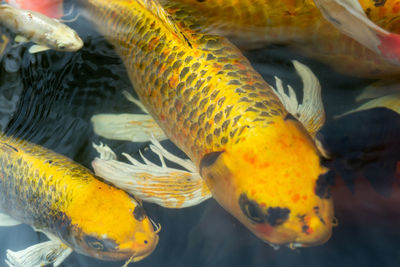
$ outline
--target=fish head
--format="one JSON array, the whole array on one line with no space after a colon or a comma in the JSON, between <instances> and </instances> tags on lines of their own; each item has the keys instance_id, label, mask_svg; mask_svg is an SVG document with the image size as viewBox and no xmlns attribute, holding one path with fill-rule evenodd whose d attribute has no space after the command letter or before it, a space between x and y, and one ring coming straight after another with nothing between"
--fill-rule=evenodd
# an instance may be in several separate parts
<instances>
[{"instance_id":1,"label":"fish head","mask_svg":"<svg viewBox=\"0 0 400 267\"><path fill-rule=\"evenodd\" d=\"M96 183L95 189L89 190L85 190L75 197L66 213L69 218L69 229L60 237L77 252L103 260L124 260L131 259L135 261L141 260L153 252L159 240L158 233L161 227L154 230L153 223L146 213L143 207L134 198L123 191L105 183Z\"/></svg>"},{"instance_id":2,"label":"fish head","mask_svg":"<svg viewBox=\"0 0 400 267\"><path fill-rule=\"evenodd\" d=\"M76 31L63 24L59 23L52 31L46 34L46 42L50 48L58 51L71 52L79 50L83 45L83 41L79 36Z\"/></svg>"},{"instance_id":3,"label":"fish head","mask_svg":"<svg viewBox=\"0 0 400 267\"><path fill-rule=\"evenodd\" d=\"M300 247L316 245L326 242L330 238L333 218L333 205L326 176L330 173L321 163L320 155L313 141L301 123L292 116L288 119L278 118L273 121L266 127L246 127L244 133L222 151L208 153L201 159L199 168L202 175L216 200L228 211L238 219L257 236L271 245L288 245L292 247Z\"/></svg>"}]
</instances>

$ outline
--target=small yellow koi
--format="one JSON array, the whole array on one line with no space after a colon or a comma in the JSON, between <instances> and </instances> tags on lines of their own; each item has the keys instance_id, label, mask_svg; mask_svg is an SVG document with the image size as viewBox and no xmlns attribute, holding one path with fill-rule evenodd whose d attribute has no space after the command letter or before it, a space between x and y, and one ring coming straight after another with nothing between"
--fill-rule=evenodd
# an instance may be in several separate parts
<instances>
[{"instance_id":1,"label":"small yellow koi","mask_svg":"<svg viewBox=\"0 0 400 267\"><path fill-rule=\"evenodd\" d=\"M27 41L31 41L37 44L36 46L32 46L29 51L32 53L53 49L59 51L78 51L84 44L76 32L64 24L55 19L50 18L40 13L32 11L20 9L6 4L4 4L0 6L0 24L8 28L18 35L22 36Z\"/></svg>"},{"instance_id":2,"label":"small yellow koi","mask_svg":"<svg viewBox=\"0 0 400 267\"><path fill-rule=\"evenodd\" d=\"M67 158L37 145L21 140L1 135L0 140L0 212L9 216L17 221L31 225L37 230L43 231L52 239L59 240L57 250L71 249L79 253L104 260L124 260L131 259L137 261L149 255L155 248L158 242L158 235L143 208L133 197L121 190L100 180L87 169ZM9 252L9 262L24 256L13 252ZM8 222L0 220L0 226Z\"/></svg>"}]
</instances>

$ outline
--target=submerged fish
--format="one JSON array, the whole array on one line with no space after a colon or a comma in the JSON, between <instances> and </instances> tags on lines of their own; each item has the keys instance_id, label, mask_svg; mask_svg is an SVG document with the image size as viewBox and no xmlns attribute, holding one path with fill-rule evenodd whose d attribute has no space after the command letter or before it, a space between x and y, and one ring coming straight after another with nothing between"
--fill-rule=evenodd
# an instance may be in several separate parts
<instances>
[{"instance_id":1,"label":"submerged fish","mask_svg":"<svg viewBox=\"0 0 400 267\"><path fill-rule=\"evenodd\" d=\"M398 224L400 217L399 207L400 199L400 114L385 107L372 107L368 109L355 111L341 116L325 124L317 135L317 139L321 142L326 152L333 160L325 163L330 165L332 171L337 178L331 192L335 198L335 210L340 221L340 215L345 216L344 221L353 219L364 222L367 220L371 224L381 219L380 223L385 225Z\"/></svg>"},{"instance_id":2,"label":"submerged fish","mask_svg":"<svg viewBox=\"0 0 400 267\"><path fill-rule=\"evenodd\" d=\"M187 13L177 11L168 13L154 0L146 1L142 0L130 1L87 0L81 1L86 8L85 13L112 44L123 60L135 90L147 110L170 139L190 157L194 167L205 181L214 198L229 212L261 239L272 244L289 244L294 247L316 245L326 241L330 238L333 216L333 206L328 187L324 180L327 169L320 165L320 155L310 135L301 123L287 111L274 91L251 66L239 50L223 37L202 33ZM173 175L166 177L171 187L151 186L153 176L147 175L142 184L148 194L168 196L176 181ZM305 120L320 125L324 117L318 109ZM181 192L185 193L185 186L180 186Z\"/></svg>"},{"instance_id":3,"label":"submerged fish","mask_svg":"<svg viewBox=\"0 0 400 267\"><path fill-rule=\"evenodd\" d=\"M274 43L286 44L295 50L332 66L337 71L341 73L364 77L379 77L396 75L400 73L399 62L392 54L398 54L398 38L388 32L400 33L399 18L400 10L396 0L380 1L358 0L348 1L334 0L318 1L321 12L313 0L291 1L257 0L259 1L247 0L236 1L230 0L209 0L205 1L189 0L160 0L170 13L183 10L193 16L200 25L208 31L226 36L243 47L250 47ZM352 2L362 6L358 9L345 10L339 14L340 22L334 8L342 2ZM365 12L365 16L360 15L354 24L353 10ZM340 30L322 16L321 11L334 22L340 23ZM378 25L371 27L367 17ZM380 37L374 35L379 27ZM349 33L348 29L353 30L349 36L341 32ZM326 2L332 5L324 9ZM370 31L373 27L375 32ZM347 22L345 18L350 18Z\"/></svg>"},{"instance_id":4,"label":"submerged fish","mask_svg":"<svg viewBox=\"0 0 400 267\"><path fill-rule=\"evenodd\" d=\"M28 50L32 53L53 49L59 51L78 51L84 44L76 32L64 24L56 20L36 12L27 10L19 9L9 5L4 4L0 6L0 24L8 28L18 35L23 37L21 41L31 41L37 44Z\"/></svg>"},{"instance_id":5,"label":"submerged fish","mask_svg":"<svg viewBox=\"0 0 400 267\"><path fill-rule=\"evenodd\" d=\"M6 0L6 2L15 7L16 7L27 10L38 12L47 16L51 18L55 18L59 19L60 18L64 15L63 10L63 0Z\"/></svg>"},{"instance_id":6,"label":"submerged fish","mask_svg":"<svg viewBox=\"0 0 400 267\"><path fill-rule=\"evenodd\" d=\"M158 236L143 208L133 197L123 191L101 181L87 169L67 158L34 144L2 135L0 139L0 212L4 215L0 217L0 225L8 225L10 220L4 220L5 214L17 221L31 225L37 230L42 231L48 235L51 240L19 252L8 252L8 261L10 265L35 266L62 260L73 250L79 253L104 260L124 260L129 259L137 261L149 255L155 248L158 242Z\"/></svg>"}]
</instances>

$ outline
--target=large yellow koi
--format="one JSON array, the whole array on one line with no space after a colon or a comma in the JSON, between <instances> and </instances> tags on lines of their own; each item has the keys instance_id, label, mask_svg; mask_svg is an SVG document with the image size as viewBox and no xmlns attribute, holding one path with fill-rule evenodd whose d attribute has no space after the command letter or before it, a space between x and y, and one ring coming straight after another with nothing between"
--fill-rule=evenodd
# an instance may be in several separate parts
<instances>
[{"instance_id":1,"label":"large yellow koi","mask_svg":"<svg viewBox=\"0 0 400 267\"><path fill-rule=\"evenodd\" d=\"M85 12L114 46L124 62L135 90L149 113L172 141L188 155L205 181L213 196L218 202L260 238L272 244L290 244L294 246L308 246L323 243L330 237L333 217L333 208L328 186L325 181L326 169L321 165L319 153L310 135L299 121L287 111L273 90L252 67L239 50L223 37L201 33L201 26L192 21L186 12L170 9L168 14L155 0L88 0L84 2L87 9ZM155 196L174 187L151 187ZM172 177L169 181L172 186L175 181ZM147 176L143 181L152 178Z\"/></svg>"},{"instance_id":2,"label":"large yellow koi","mask_svg":"<svg viewBox=\"0 0 400 267\"><path fill-rule=\"evenodd\" d=\"M55 251L63 255L64 250L74 250L79 253L105 260L122 260L131 258L135 261L142 259L151 253L155 248L158 242L158 236L143 209L134 198L123 191L98 179L89 170L67 158L51 151L23 140L7 137L3 133L0 137L0 212L9 216L17 221L31 225L37 230L42 231L57 240L54 251L50 250L50 255L42 257L50 262L40 262L36 264L50 263L57 259ZM32 264L31 259L24 262L17 258L24 258L24 254L9 252L8 257L10 262L15 261L25 266ZM34 255L44 248L39 246ZM1 218L0 225L7 224ZM66 252L66 256L71 252Z\"/></svg>"}]
</instances>

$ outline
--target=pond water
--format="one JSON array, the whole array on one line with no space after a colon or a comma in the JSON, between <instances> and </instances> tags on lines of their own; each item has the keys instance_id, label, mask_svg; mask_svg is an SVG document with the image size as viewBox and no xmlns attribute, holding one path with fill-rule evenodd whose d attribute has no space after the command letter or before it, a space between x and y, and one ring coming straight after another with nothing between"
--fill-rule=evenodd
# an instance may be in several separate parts
<instances>
[{"instance_id":1,"label":"pond water","mask_svg":"<svg viewBox=\"0 0 400 267\"><path fill-rule=\"evenodd\" d=\"M33 55L28 53L29 44L8 48L0 63L0 126L5 132L41 145L67 156L89 168L92 161L97 155L91 143L101 141L109 145L117 154L124 152L137 156L149 144L107 140L95 135L90 120L91 116L98 113L136 113L140 110L122 95L123 90L133 91L124 67L112 48L82 17L69 25L76 29L85 42L83 49L75 53L64 53L49 51ZM333 229L333 235L327 243L314 247L292 250L288 248L274 249L257 238L217 204L215 200L211 199L195 207L175 210L144 203L145 208L150 217L162 225L159 244L151 256L131 266L309 266L400 266L400 238L398 206L400 202L392 202L392 206L371 207L379 212L368 215L369 210L346 210L346 203L335 209L339 225ZM251 62L267 81L274 85L274 74L300 92L302 84L290 61L296 59L310 67L321 82L323 97L329 123L332 117L355 107L354 99L371 81L336 74L330 67L303 57L282 46L271 46L260 49L244 52ZM34 232L28 225L0 228L0 266L6 266L4 262L6 249L19 250L45 240L46 236ZM121 266L124 262L106 262L73 253L61 266ZM169 141L162 144L179 155L184 155Z\"/></svg>"}]
</instances>

